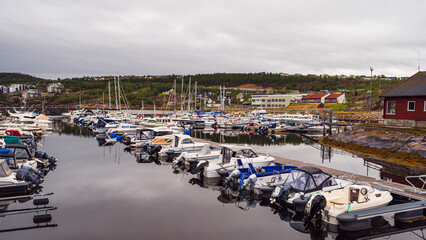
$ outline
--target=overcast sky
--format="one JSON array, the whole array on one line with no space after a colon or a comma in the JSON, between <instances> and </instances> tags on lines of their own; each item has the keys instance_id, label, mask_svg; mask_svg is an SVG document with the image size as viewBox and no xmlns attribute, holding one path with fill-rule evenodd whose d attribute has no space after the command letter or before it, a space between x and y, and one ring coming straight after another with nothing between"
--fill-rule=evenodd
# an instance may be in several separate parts
<instances>
[{"instance_id":1,"label":"overcast sky","mask_svg":"<svg viewBox=\"0 0 426 240\"><path fill-rule=\"evenodd\" d=\"M195 0L157 0L153 1L133 0L38 0L1 0L0 5L0 72L20 72L48 78L118 74L125 75L213 73L218 72L278 72L310 74L341 74L370 75L369 67L374 66L374 74L384 74L388 76L411 76L417 71L419 54L421 70L426 70L426 0L393 1L387 0L319 0L277 1L217 0L213 1Z\"/></svg>"}]
</instances>

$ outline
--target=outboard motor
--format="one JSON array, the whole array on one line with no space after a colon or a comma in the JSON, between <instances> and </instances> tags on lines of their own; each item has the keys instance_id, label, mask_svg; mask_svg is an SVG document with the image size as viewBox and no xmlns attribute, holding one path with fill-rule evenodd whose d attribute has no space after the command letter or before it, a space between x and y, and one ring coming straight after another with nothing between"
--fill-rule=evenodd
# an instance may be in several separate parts
<instances>
[{"instance_id":1,"label":"outboard motor","mask_svg":"<svg viewBox=\"0 0 426 240\"><path fill-rule=\"evenodd\" d=\"M148 149L148 153L150 154L154 161L158 161L159 159L159 154L157 154L161 151L162 147L159 145L157 145L153 147L149 147Z\"/></svg>"},{"instance_id":2,"label":"outboard motor","mask_svg":"<svg viewBox=\"0 0 426 240\"><path fill-rule=\"evenodd\" d=\"M237 169L236 169L232 171L228 177L226 177L223 183L223 186L228 186L231 182L235 182L235 180L236 180L241 176L241 172Z\"/></svg>"},{"instance_id":3,"label":"outboard motor","mask_svg":"<svg viewBox=\"0 0 426 240\"><path fill-rule=\"evenodd\" d=\"M34 131L32 131L33 136L37 138L41 138L41 135L37 133Z\"/></svg>"},{"instance_id":4,"label":"outboard motor","mask_svg":"<svg viewBox=\"0 0 426 240\"><path fill-rule=\"evenodd\" d=\"M43 173L33 167L28 163L24 163L21 165L21 169L24 169L30 172L35 174L40 177L43 177L44 176Z\"/></svg>"},{"instance_id":5,"label":"outboard motor","mask_svg":"<svg viewBox=\"0 0 426 240\"><path fill-rule=\"evenodd\" d=\"M19 169L16 174L16 179L19 180L23 180L27 182L29 182L35 185L38 185L42 183L43 181L39 178L38 177L31 174L31 172L25 169Z\"/></svg>"},{"instance_id":6,"label":"outboard motor","mask_svg":"<svg viewBox=\"0 0 426 240\"><path fill-rule=\"evenodd\" d=\"M325 207L327 203L326 198L322 195L316 195L311 202L310 206L310 210L308 214L305 216L305 220L310 221L315 218L317 219L321 219L321 214Z\"/></svg>"},{"instance_id":7,"label":"outboard motor","mask_svg":"<svg viewBox=\"0 0 426 240\"><path fill-rule=\"evenodd\" d=\"M247 187L248 186L250 186L250 188L252 191L257 180L257 176L255 174L251 174L248 178L244 180L241 186L241 189L243 189Z\"/></svg>"},{"instance_id":8,"label":"outboard motor","mask_svg":"<svg viewBox=\"0 0 426 240\"><path fill-rule=\"evenodd\" d=\"M279 187L276 188L272 194L272 196L271 197L273 202L282 203L286 202L285 201L288 197L291 191L292 187L290 184L285 183L283 186Z\"/></svg>"},{"instance_id":9,"label":"outboard motor","mask_svg":"<svg viewBox=\"0 0 426 240\"><path fill-rule=\"evenodd\" d=\"M35 157L37 158L44 159L48 159L51 164L56 162L58 160L52 156L49 156L46 152L39 150L38 149L35 153Z\"/></svg>"},{"instance_id":10,"label":"outboard motor","mask_svg":"<svg viewBox=\"0 0 426 240\"><path fill-rule=\"evenodd\" d=\"M148 152L149 148L149 147L148 143L146 143L142 145L142 150Z\"/></svg>"},{"instance_id":11,"label":"outboard motor","mask_svg":"<svg viewBox=\"0 0 426 240\"><path fill-rule=\"evenodd\" d=\"M148 153L153 154L160 152L162 148L160 145L155 145L157 146L151 147L148 149Z\"/></svg>"},{"instance_id":12,"label":"outboard motor","mask_svg":"<svg viewBox=\"0 0 426 240\"><path fill-rule=\"evenodd\" d=\"M189 170L190 168L190 164L187 160L186 162L187 152L183 152L177 157L176 157L172 164L173 169L180 168L183 170Z\"/></svg>"},{"instance_id":13,"label":"outboard motor","mask_svg":"<svg viewBox=\"0 0 426 240\"><path fill-rule=\"evenodd\" d=\"M208 166L209 162L208 164L208 161L204 161L206 162L199 163L195 169L196 174L197 173L203 171L206 166Z\"/></svg>"},{"instance_id":14,"label":"outboard motor","mask_svg":"<svg viewBox=\"0 0 426 240\"><path fill-rule=\"evenodd\" d=\"M30 139L26 139L26 141L25 141L27 145L34 149L35 150L37 150L37 144L33 141Z\"/></svg>"}]
</instances>

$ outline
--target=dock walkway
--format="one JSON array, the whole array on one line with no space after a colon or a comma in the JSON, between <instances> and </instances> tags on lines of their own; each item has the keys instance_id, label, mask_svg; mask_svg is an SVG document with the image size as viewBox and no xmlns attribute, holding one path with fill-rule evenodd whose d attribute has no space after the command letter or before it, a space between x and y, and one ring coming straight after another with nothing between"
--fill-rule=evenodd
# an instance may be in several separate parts
<instances>
[{"instance_id":1,"label":"dock walkway","mask_svg":"<svg viewBox=\"0 0 426 240\"><path fill-rule=\"evenodd\" d=\"M361 175L351 173L322 166L289 159L272 155L271 156L275 157L276 161L277 162L290 165L301 166L305 166L316 167L322 169L323 171L335 176L347 176L356 181L361 182L365 182L376 188L383 188L388 190L395 194L400 195L406 197L410 200L417 200L422 201L426 200L426 194L422 194L416 193L413 187L411 186L396 183ZM211 144L211 146L217 147L221 144L203 139L193 138L199 142L203 142Z\"/></svg>"}]
</instances>

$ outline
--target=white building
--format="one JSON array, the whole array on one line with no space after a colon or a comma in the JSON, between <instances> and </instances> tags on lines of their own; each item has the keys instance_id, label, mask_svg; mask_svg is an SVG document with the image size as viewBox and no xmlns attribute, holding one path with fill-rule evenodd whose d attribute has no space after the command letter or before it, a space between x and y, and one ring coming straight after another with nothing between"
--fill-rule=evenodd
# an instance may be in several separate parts
<instances>
[{"instance_id":1,"label":"white building","mask_svg":"<svg viewBox=\"0 0 426 240\"><path fill-rule=\"evenodd\" d=\"M259 108L284 108L288 106L292 103L296 102L296 100L301 98L303 94L277 94L275 95L252 95L252 107Z\"/></svg>"},{"instance_id":2,"label":"white building","mask_svg":"<svg viewBox=\"0 0 426 240\"><path fill-rule=\"evenodd\" d=\"M29 89L27 88L29 87L24 84L11 84L9 87L9 92L11 93L16 92L23 91L27 89Z\"/></svg>"},{"instance_id":3,"label":"white building","mask_svg":"<svg viewBox=\"0 0 426 240\"><path fill-rule=\"evenodd\" d=\"M47 86L47 91L50 93L56 93L61 91L64 90L64 87L62 83L52 83Z\"/></svg>"},{"instance_id":4,"label":"white building","mask_svg":"<svg viewBox=\"0 0 426 240\"><path fill-rule=\"evenodd\" d=\"M9 87L1 85L0 86L0 93L9 93Z\"/></svg>"}]
</instances>

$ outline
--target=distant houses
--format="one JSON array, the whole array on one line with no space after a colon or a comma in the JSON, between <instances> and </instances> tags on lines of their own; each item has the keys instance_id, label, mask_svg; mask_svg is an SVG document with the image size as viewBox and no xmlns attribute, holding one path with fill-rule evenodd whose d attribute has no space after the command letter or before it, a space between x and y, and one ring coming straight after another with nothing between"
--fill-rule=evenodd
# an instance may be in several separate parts
<instances>
[{"instance_id":1,"label":"distant houses","mask_svg":"<svg viewBox=\"0 0 426 240\"><path fill-rule=\"evenodd\" d=\"M384 99L383 116L383 122L388 125L394 126L426 128L426 71L419 71L397 86L386 92L380 96Z\"/></svg>"},{"instance_id":2,"label":"distant houses","mask_svg":"<svg viewBox=\"0 0 426 240\"><path fill-rule=\"evenodd\" d=\"M64 85L61 83L52 83L47 86L47 92L50 93L55 93L60 92L64 90Z\"/></svg>"},{"instance_id":3,"label":"distant houses","mask_svg":"<svg viewBox=\"0 0 426 240\"><path fill-rule=\"evenodd\" d=\"M325 98L325 104L342 104L346 103L346 98L345 93L333 93L335 94L331 94Z\"/></svg>"},{"instance_id":4,"label":"distant houses","mask_svg":"<svg viewBox=\"0 0 426 240\"><path fill-rule=\"evenodd\" d=\"M309 94L303 97L301 101L302 103L313 104L342 104L346 103L345 93L333 93L335 94L327 93L318 93L314 94Z\"/></svg>"},{"instance_id":5,"label":"distant houses","mask_svg":"<svg viewBox=\"0 0 426 240\"><path fill-rule=\"evenodd\" d=\"M20 84L12 84L9 86L0 85L0 93L20 93L21 97L26 99L30 98L34 98L41 97L43 92L53 93L57 93L63 91L65 86L61 83L57 82L54 83L52 83L47 86L46 90L40 89L34 89L35 87L34 85Z\"/></svg>"}]
</instances>

